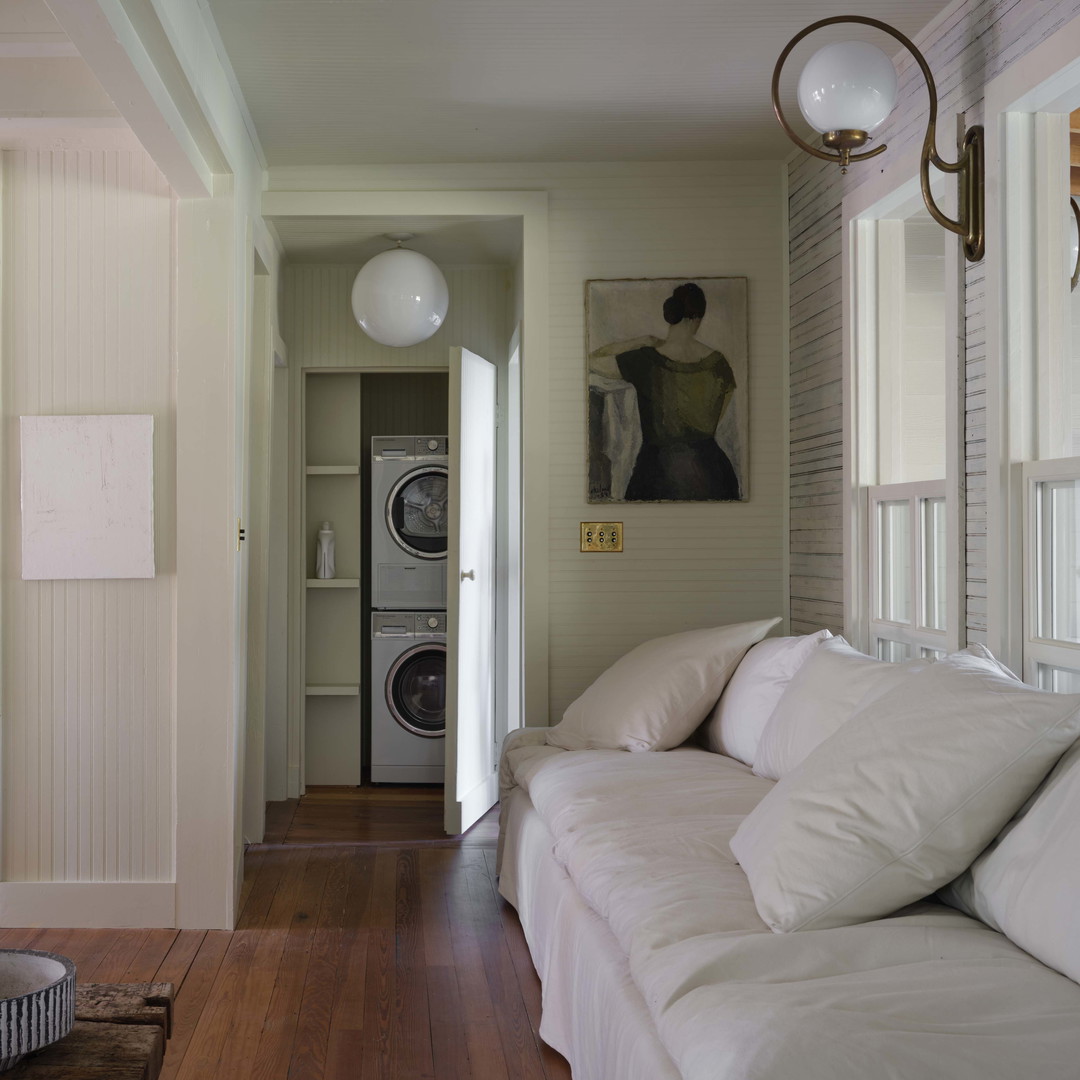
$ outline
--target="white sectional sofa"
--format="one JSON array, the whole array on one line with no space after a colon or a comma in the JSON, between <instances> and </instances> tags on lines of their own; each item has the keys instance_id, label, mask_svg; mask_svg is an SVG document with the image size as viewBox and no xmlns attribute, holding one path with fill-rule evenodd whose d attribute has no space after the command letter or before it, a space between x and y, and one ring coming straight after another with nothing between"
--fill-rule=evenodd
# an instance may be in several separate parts
<instances>
[{"instance_id":1,"label":"white sectional sofa","mask_svg":"<svg viewBox=\"0 0 1080 1080\"><path fill-rule=\"evenodd\" d=\"M981 920L930 897L852 924L778 934L762 919L747 874L728 846L738 827L777 784L742 762L690 742L668 751L631 753L624 749L567 749L550 744L552 729L523 729L506 740L501 765L500 892L518 911L543 988L542 1037L569 1059L576 1080L1075 1080L1080 1077L1080 986ZM1048 962L1068 971L1080 946L1080 892L1063 895L1036 862L1043 846L1029 836L1021 844L1020 883L1002 884L1000 868L954 887L954 903L994 904L994 889L1013 888L998 909L1018 909L990 920L1022 923L1025 881L1037 883L1036 909L1078 916L1063 962L1055 963L1055 938L1037 948ZM1055 858L1068 864L1059 886L1075 887L1080 868L1080 751L1073 751L1056 772L1056 789L1028 801L1035 826L1056 838ZM786 676L774 696L791 693Z\"/></svg>"}]
</instances>

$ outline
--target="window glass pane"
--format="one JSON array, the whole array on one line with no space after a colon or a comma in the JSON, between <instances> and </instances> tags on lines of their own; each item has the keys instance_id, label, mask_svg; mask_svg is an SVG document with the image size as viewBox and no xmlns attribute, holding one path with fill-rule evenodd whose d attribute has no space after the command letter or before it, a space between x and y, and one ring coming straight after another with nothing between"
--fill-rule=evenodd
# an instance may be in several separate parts
<instances>
[{"instance_id":1,"label":"window glass pane","mask_svg":"<svg viewBox=\"0 0 1080 1080\"><path fill-rule=\"evenodd\" d=\"M947 617L946 606L946 499L942 497L922 500L923 528L923 625L929 629L945 630Z\"/></svg>"},{"instance_id":2,"label":"window glass pane","mask_svg":"<svg viewBox=\"0 0 1080 1080\"><path fill-rule=\"evenodd\" d=\"M1078 608L1078 576L1080 572L1079 531L1077 516L1080 506L1078 491L1079 482L1074 480L1053 480L1037 483L1036 488L1037 542L1036 546L1038 601L1037 634L1042 638L1073 642L1080 641L1080 612Z\"/></svg>"},{"instance_id":3,"label":"window glass pane","mask_svg":"<svg viewBox=\"0 0 1080 1080\"><path fill-rule=\"evenodd\" d=\"M879 549L877 553L879 590L877 617L888 621L906 623L911 621L910 599L912 567L910 520L910 504L907 500L879 502Z\"/></svg>"},{"instance_id":4,"label":"window glass pane","mask_svg":"<svg viewBox=\"0 0 1080 1080\"><path fill-rule=\"evenodd\" d=\"M883 638L877 638L877 658L890 662L904 662L910 658L910 646L906 643Z\"/></svg>"},{"instance_id":5,"label":"window glass pane","mask_svg":"<svg viewBox=\"0 0 1080 1080\"><path fill-rule=\"evenodd\" d=\"M946 391L946 249L952 238L921 208L907 219L880 221L878 227L879 281L877 378L878 396L878 484L945 479Z\"/></svg>"},{"instance_id":6,"label":"window glass pane","mask_svg":"<svg viewBox=\"0 0 1080 1080\"><path fill-rule=\"evenodd\" d=\"M1039 664L1037 668L1037 683L1040 688L1057 692L1076 694L1080 692L1080 671L1046 664Z\"/></svg>"},{"instance_id":7,"label":"window glass pane","mask_svg":"<svg viewBox=\"0 0 1080 1080\"><path fill-rule=\"evenodd\" d=\"M926 659L937 660L943 659L946 655L946 651L924 646L921 649L921 656Z\"/></svg>"}]
</instances>

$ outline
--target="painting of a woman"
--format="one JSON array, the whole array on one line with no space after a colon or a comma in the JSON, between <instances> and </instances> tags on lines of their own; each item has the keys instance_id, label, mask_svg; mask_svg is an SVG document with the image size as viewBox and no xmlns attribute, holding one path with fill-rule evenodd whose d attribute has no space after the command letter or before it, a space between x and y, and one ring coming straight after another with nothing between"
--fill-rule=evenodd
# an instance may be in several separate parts
<instances>
[{"instance_id":1,"label":"painting of a woman","mask_svg":"<svg viewBox=\"0 0 1080 1080\"><path fill-rule=\"evenodd\" d=\"M729 415L745 376L745 323L745 278L685 281L589 282L589 339L611 334L617 324L632 325L651 316L637 307L649 298L659 310L666 331L611 341L589 350L589 399L590 501L731 501L747 497L739 468L745 468L745 419ZM712 338L700 334L709 306L721 307L712 321ZM726 352L739 353L734 358L742 369L738 376ZM717 347L715 336L726 337L726 350ZM705 292L711 284L713 305Z\"/></svg>"}]
</instances>

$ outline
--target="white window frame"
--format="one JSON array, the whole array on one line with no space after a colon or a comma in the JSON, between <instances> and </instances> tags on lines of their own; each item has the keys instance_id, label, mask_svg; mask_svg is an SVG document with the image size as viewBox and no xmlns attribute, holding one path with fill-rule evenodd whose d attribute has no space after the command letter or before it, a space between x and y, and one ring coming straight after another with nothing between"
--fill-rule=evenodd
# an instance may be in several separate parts
<instances>
[{"instance_id":1,"label":"white window frame","mask_svg":"<svg viewBox=\"0 0 1080 1080\"><path fill-rule=\"evenodd\" d=\"M926 583L924 509L926 500L944 498L948 507L946 482L942 480L873 486L867 489L869 538L868 542L869 570L868 620L869 624L868 653L878 656L881 641L898 642L908 646L911 659L928 654L945 652L949 650L948 629L934 629L925 625L925 609ZM881 545L880 522L880 505L888 502L907 502L909 509L909 541L912 561L909 597L910 622L900 622L883 619L878 613L882 589L881 566L879 555Z\"/></svg>"},{"instance_id":2,"label":"white window frame","mask_svg":"<svg viewBox=\"0 0 1080 1080\"><path fill-rule=\"evenodd\" d=\"M1025 682L1039 685L1039 665L1048 665L1080 672L1080 644L1042 637L1039 632L1040 608L1044 600L1044 583L1040 579L1040 559L1047 554L1047 543L1040 537L1041 523L1038 508L1038 484L1048 481L1080 481L1080 457L1025 462L1021 470L1023 501L1024 538L1023 549L1024 596L1023 611L1024 638L1023 643L1023 675Z\"/></svg>"},{"instance_id":3,"label":"white window frame","mask_svg":"<svg viewBox=\"0 0 1080 1080\"><path fill-rule=\"evenodd\" d=\"M863 360L877 355L879 333L877 221L906 216L921 200L917 147L899 154L893 164L862 184L843 199L843 222L846 241L843 248L844 404L844 568L845 634L853 645L875 656L879 632L873 613L876 582L872 580L875 548L871 538L871 492L887 490L878 484L877 364ZM965 268L959 242L946 246L946 475L944 481L929 482L946 498L946 627L942 644L928 645L920 633L917 646L954 651L966 644L965 516L964 485L965 470L961 284ZM942 175L932 178L934 197L947 213L955 210L955 190Z\"/></svg>"},{"instance_id":4,"label":"white window frame","mask_svg":"<svg viewBox=\"0 0 1080 1080\"><path fill-rule=\"evenodd\" d=\"M987 641L994 653L1029 681L1036 682L1039 663L1080 670L1074 648L1037 637L1034 592L1037 524L1034 520L1034 485L1042 479L1069 479L1074 459L1046 457L1055 444L1050 368L1063 343L1060 304L1065 293L1049 284L1064 265L1065 233L1050 216L1054 205L1067 206L1067 114L1080 104L1080 19L1078 15L1013 63L985 86L987 255L985 264L987 307Z\"/></svg>"}]
</instances>

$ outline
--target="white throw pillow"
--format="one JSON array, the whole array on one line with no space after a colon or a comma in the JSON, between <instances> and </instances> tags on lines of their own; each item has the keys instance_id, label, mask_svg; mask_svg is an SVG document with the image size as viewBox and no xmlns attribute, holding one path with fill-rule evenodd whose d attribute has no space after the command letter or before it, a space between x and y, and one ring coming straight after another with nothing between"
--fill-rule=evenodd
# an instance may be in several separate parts
<instances>
[{"instance_id":1,"label":"white throw pillow","mask_svg":"<svg viewBox=\"0 0 1080 1080\"><path fill-rule=\"evenodd\" d=\"M959 652L938 662L864 708L792 773L782 779L744 820L730 842L732 850L748 877L759 914L776 932L834 927L880 918L938 889L968 866L1021 805L1080 732L1080 697L1035 690L1007 675L991 658Z\"/></svg>"},{"instance_id":2,"label":"white throw pillow","mask_svg":"<svg viewBox=\"0 0 1080 1080\"><path fill-rule=\"evenodd\" d=\"M821 643L832 636L829 630L821 630L811 635L767 639L755 645L748 651L731 677L716 707L701 728L701 741L706 748L753 766L762 732L792 678Z\"/></svg>"},{"instance_id":3,"label":"white throw pillow","mask_svg":"<svg viewBox=\"0 0 1080 1080\"><path fill-rule=\"evenodd\" d=\"M1080 983L1080 767L1080 742L1073 744L1032 799L964 874L940 892L940 898L1000 931L1040 961Z\"/></svg>"},{"instance_id":4,"label":"white throw pillow","mask_svg":"<svg viewBox=\"0 0 1080 1080\"><path fill-rule=\"evenodd\" d=\"M755 774L776 781L792 771L819 745L836 732L861 706L890 691L900 683L925 670L931 663L925 659L896 664L874 659L854 649L841 637L834 637L819 645L792 678L762 732L753 764Z\"/></svg>"},{"instance_id":5,"label":"white throw pillow","mask_svg":"<svg viewBox=\"0 0 1080 1080\"><path fill-rule=\"evenodd\" d=\"M561 722L548 731L548 743L568 750L591 749L623 749L633 751L667 750L681 744L693 733L716 702L730 676L749 647L762 639L781 619L775 618L676 634L644 642L618 660L568 707Z\"/></svg>"}]
</instances>

